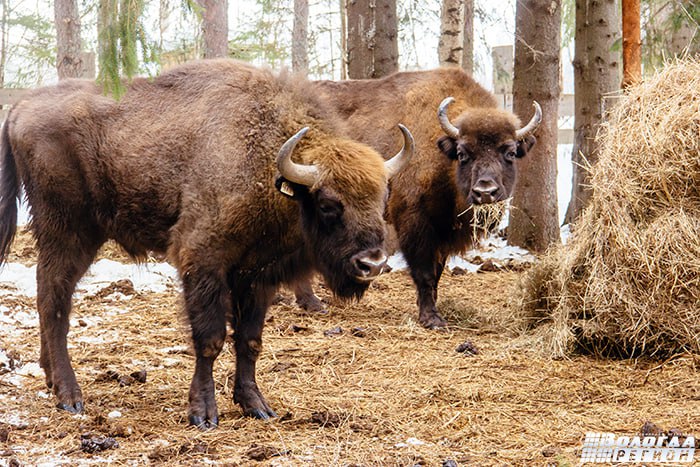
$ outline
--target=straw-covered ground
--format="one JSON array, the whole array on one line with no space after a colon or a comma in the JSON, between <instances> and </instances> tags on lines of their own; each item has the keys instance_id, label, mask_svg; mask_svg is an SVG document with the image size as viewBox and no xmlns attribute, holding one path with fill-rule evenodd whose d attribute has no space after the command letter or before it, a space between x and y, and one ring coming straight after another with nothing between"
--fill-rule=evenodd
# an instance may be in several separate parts
<instances>
[{"instance_id":1,"label":"straw-covered ground","mask_svg":"<svg viewBox=\"0 0 700 467\"><path fill-rule=\"evenodd\" d=\"M524 309L532 316L549 322L549 334L546 340L552 354L559 355L581 348L598 354L623 356L650 355L665 357L684 351L700 353L700 180L700 61L682 61L669 65L661 72L635 88L614 107L600 134L601 151L598 162L591 170L592 201L574 227L572 241L543 258L527 277L523 299Z\"/></svg>"},{"instance_id":2,"label":"straw-covered ground","mask_svg":"<svg viewBox=\"0 0 700 467\"><path fill-rule=\"evenodd\" d=\"M459 465L577 465L584 432L601 431L635 434L648 419L665 429L675 428L688 433L700 426L700 358L684 353L666 361L639 360L613 361L580 356L555 361L537 349L537 334L516 336L520 323L511 313L512 288L523 273L510 271L460 275L446 273L442 281L440 306L453 325L449 332L426 331L416 324L413 286L408 275L399 271L381 276L360 303L338 304L319 286L321 296L330 302L328 315L304 314L295 307L288 292L269 312L257 381L280 417L272 422L246 419L231 401L234 357L228 347L217 360L215 380L222 425L215 431L201 432L186 425L187 393L194 362L177 292L132 294L127 284L117 284L76 302L69 346L86 401L86 414L77 417L56 410L37 365L39 343L38 326L10 327L0 344L13 369L0 377L0 465L109 463L115 465L379 465ZM34 314L34 299L2 296L5 322L22 311ZM15 243L13 260L31 264L36 256L26 233ZM454 349L468 341L478 354L469 356ZM106 257L125 259L116 249L107 249Z\"/></svg>"}]
</instances>

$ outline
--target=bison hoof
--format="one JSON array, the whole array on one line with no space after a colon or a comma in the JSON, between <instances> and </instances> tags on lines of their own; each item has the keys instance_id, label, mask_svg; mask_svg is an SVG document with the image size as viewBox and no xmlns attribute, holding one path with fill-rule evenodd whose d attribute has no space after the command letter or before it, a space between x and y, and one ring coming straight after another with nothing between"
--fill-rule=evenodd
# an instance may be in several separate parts
<instances>
[{"instance_id":1,"label":"bison hoof","mask_svg":"<svg viewBox=\"0 0 700 467\"><path fill-rule=\"evenodd\" d=\"M263 420L267 420L271 418L276 418L277 414L273 410L267 409L268 410L258 409L251 409L247 411L246 410L245 415L249 417Z\"/></svg>"},{"instance_id":2,"label":"bison hoof","mask_svg":"<svg viewBox=\"0 0 700 467\"><path fill-rule=\"evenodd\" d=\"M83 402L79 401L72 404L60 402L55 406L60 410L64 410L72 414L78 414L84 412L84 407Z\"/></svg>"},{"instance_id":3,"label":"bison hoof","mask_svg":"<svg viewBox=\"0 0 700 467\"><path fill-rule=\"evenodd\" d=\"M447 321L443 318L437 313L434 313L427 316L421 316L419 319L421 325L426 328L432 330L445 330L447 327Z\"/></svg>"},{"instance_id":4,"label":"bison hoof","mask_svg":"<svg viewBox=\"0 0 700 467\"><path fill-rule=\"evenodd\" d=\"M218 426L218 417L214 417L210 419L195 415L189 415L188 420L189 418L189 424L198 428L203 431L205 431L219 427Z\"/></svg>"},{"instance_id":5,"label":"bison hoof","mask_svg":"<svg viewBox=\"0 0 700 467\"><path fill-rule=\"evenodd\" d=\"M297 297L296 301L298 306L304 310L308 312L323 314L327 314L328 313L320 299L313 295L309 297L302 297L304 298Z\"/></svg>"}]
</instances>

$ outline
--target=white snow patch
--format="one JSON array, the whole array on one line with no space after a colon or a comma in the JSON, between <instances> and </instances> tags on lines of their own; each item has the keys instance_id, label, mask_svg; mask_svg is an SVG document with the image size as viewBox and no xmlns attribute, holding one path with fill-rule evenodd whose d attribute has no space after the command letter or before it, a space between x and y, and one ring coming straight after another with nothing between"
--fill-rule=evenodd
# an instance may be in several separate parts
<instances>
[{"instance_id":1,"label":"white snow patch","mask_svg":"<svg viewBox=\"0 0 700 467\"><path fill-rule=\"evenodd\" d=\"M107 259L101 259L92 265L88 271L78 284L77 289L87 294L93 294L115 282L125 278L131 280L136 291L141 292L164 292L170 288L176 286L178 282L176 269L166 263L130 264L125 264Z\"/></svg>"},{"instance_id":2,"label":"white snow patch","mask_svg":"<svg viewBox=\"0 0 700 467\"><path fill-rule=\"evenodd\" d=\"M0 270L0 295L8 295L14 292L20 295L31 297L35 297L37 293L36 278L36 266L29 267L16 263L6 263ZM2 290L9 287L14 290Z\"/></svg>"},{"instance_id":3,"label":"white snow patch","mask_svg":"<svg viewBox=\"0 0 700 467\"><path fill-rule=\"evenodd\" d=\"M188 352L189 351L189 347L184 345L177 345L179 346L174 346L162 348L158 349L157 351L161 353L168 354L183 354Z\"/></svg>"},{"instance_id":4,"label":"white snow patch","mask_svg":"<svg viewBox=\"0 0 700 467\"><path fill-rule=\"evenodd\" d=\"M419 445L424 445L427 443L423 441L414 437L409 437L406 441L407 444L410 445L418 446Z\"/></svg>"},{"instance_id":5,"label":"white snow patch","mask_svg":"<svg viewBox=\"0 0 700 467\"><path fill-rule=\"evenodd\" d=\"M9 371L10 365L10 359L7 355L5 350L4 349L0 349L0 370L3 368L7 368Z\"/></svg>"},{"instance_id":6,"label":"white snow patch","mask_svg":"<svg viewBox=\"0 0 700 467\"><path fill-rule=\"evenodd\" d=\"M110 419L114 419L122 417L122 413L121 412L117 410L112 410L114 411L109 412L107 416Z\"/></svg>"},{"instance_id":7,"label":"white snow patch","mask_svg":"<svg viewBox=\"0 0 700 467\"><path fill-rule=\"evenodd\" d=\"M93 294L115 282L122 279L130 279L136 292L155 292L160 293L179 286L179 281L176 269L166 263L130 264L125 264L107 259L102 259L94 263L78 284L76 290L78 296ZM37 294L36 277L36 266L29 267L16 263L7 263L0 271L0 295L16 294L34 298ZM114 293L109 296L115 300L127 300L130 296L119 293ZM4 313L0 313L0 319Z\"/></svg>"},{"instance_id":8,"label":"white snow patch","mask_svg":"<svg viewBox=\"0 0 700 467\"><path fill-rule=\"evenodd\" d=\"M405 442L401 442L397 443L394 447L399 448L404 448L410 446L419 446L428 444L426 442L414 437L408 437Z\"/></svg>"},{"instance_id":9,"label":"white snow patch","mask_svg":"<svg viewBox=\"0 0 700 467\"><path fill-rule=\"evenodd\" d=\"M449 258L445 266L451 270L458 267L468 272L474 273L478 271L482 263L489 260L498 265L506 267L526 264L535 262L535 257L529 251L519 247L507 244L506 240L493 236L491 236L481 242L477 247L472 249L461 255L454 255ZM399 252L389 257L388 264L394 272L408 269L407 263L401 252Z\"/></svg>"}]
</instances>

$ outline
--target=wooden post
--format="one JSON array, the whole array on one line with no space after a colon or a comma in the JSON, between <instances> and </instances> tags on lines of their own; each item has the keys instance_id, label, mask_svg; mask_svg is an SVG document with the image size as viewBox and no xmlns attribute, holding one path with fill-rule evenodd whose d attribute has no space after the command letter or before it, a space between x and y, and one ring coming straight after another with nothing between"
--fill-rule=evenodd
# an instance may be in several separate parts
<instances>
[{"instance_id":1,"label":"wooden post","mask_svg":"<svg viewBox=\"0 0 700 467\"><path fill-rule=\"evenodd\" d=\"M622 0L622 23L623 45L623 73L622 88L625 89L631 85L640 82L642 77L641 68L641 44L640 21L640 0Z\"/></svg>"}]
</instances>

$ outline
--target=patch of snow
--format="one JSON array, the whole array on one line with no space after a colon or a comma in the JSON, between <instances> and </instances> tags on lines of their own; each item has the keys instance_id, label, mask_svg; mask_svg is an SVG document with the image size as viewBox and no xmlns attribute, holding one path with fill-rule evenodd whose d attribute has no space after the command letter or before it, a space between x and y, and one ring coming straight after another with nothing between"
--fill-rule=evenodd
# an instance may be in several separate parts
<instances>
[{"instance_id":1,"label":"patch of snow","mask_svg":"<svg viewBox=\"0 0 700 467\"><path fill-rule=\"evenodd\" d=\"M416 446L420 445L424 445L427 443L423 441L414 437L409 437L406 441L407 444Z\"/></svg>"},{"instance_id":2,"label":"patch of snow","mask_svg":"<svg viewBox=\"0 0 700 467\"><path fill-rule=\"evenodd\" d=\"M387 263L393 270L397 271L406 270L408 267L407 263L402 253L399 251L392 255L388 258Z\"/></svg>"},{"instance_id":3,"label":"patch of snow","mask_svg":"<svg viewBox=\"0 0 700 467\"><path fill-rule=\"evenodd\" d=\"M10 359L7 355L5 350L4 349L0 349L0 368L4 367L8 369L10 368Z\"/></svg>"},{"instance_id":4,"label":"patch of snow","mask_svg":"<svg viewBox=\"0 0 700 467\"><path fill-rule=\"evenodd\" d=\"M38 327L39 322L38 313L34 312L29 312L22 310L15 310L17 311L0 312L0 324L10 324L17 327L30 328Z\"/></svg>"},{"instance_id":5,"label":"patch of snow","mask_svg":"<svg viewBox=\"0 0 700 467\"><path fill-rule=\"evenodd\" d=\"M134 289L138 292L164 292L170 288L176 286L178 282L176 269L166 263L130 264L125 264L107 259L101 259L92 265L88 271L78 284L77 289L87 294L93 294L119 280L127 278L133 283Z\"/></svg>"},{"instance_id":6,"label":"patch of snow","mask_svg":"<svg viewBox=\"0 0 700 467\"><path fill-rule=\"evenodd\" d=\"M168 354L179 354L186 353L189 351L189 347L184 345L179 345L177 346L167 347L158 349L157 351L161 353Z\"/></svg>"},{"instance_id":7,"label":"patch of snow","mask_svg":"<svg viewBox=\"0 0 700 467\"><path fill-rule=\"evenodd\" d=\"M446 267L450 270L458 267L466 271L471 273L475 273L479 269L479 265L475 264L460 256L451 256L446 263Z\"/></svg>"},{"instance_id":8,"label":"patch of snow","mask_svg":"<svg viewBox=\"0 0 700 467\"><path fill-rule=\"evenodd\" d=\"M560 236L562 243L563 244L567 244L568 241L571 236L570 224L566 224L561 227L560 232Z\"/></svg>"},{"instance_id":9,"label":"patch of snow","mask_svg":"<svg viewBox=\"0 0 700 467\"><path fill-rule=\"evenodd\" d=\"M40 366L38 362L29 362L17 368L15 371L16 374L21 376L42 378L44 377L44 373Z\"/></svg>"},{"instance_id":10,"label":"patch of snow","mask_svg":"<svg viewBox=\"0 0 700 467\"><path fill-rule=\"evenodd\" d=\"M121 279L130 279L136 292L153 292L160 293L179 286L177 270L167 263L125 264L107 259L102 259L94 263L78 284L76 295L91 295ZM16 263L7 263L0 271L0 295L7 295L14 294L35 297L37 293L36 276L36 266L26 266ZM127 300L130 296L117 292L110 295L114 300Z\"/></svg>"},{"instance_id":11,"label":"patch of snow","mask_svg":"<svg viewBox=\"0 0 700 467\"><path fill-rule=\"evenodd\" d=\"M29 267L16 263L6 263L0 270L0 295L6 295L14 293L30 297L35 297L37 293L36 276L36 266ZM2 290L8 287L14 290Z\"/></svg>"},{"instance_id":12,"label":"patch of snow","mask_svg":"<svg viewBox=\"0 0 700 467\"><path fill-rule=\"evenodd\" d=\"M163 367L168 368L176 366L180 364L182 360L176 358L166 357L167 358L163 358L161 362Z\"/></svg>"},{"instance_id":13,"label":"patch of snow","mask_svg":"<svg viewBox=\"0 0 700 467\"><path fill-rule=\"evenodd\" d=\"M467 251L464 255L466 260L472 262L478 258L482 260L491 260L496 263L514 262L520 264L535 262L535 257L527 250L517 246L509 245L505 239L492 236L483 240L477 248Z\"/></svg>"},{"instance_id":14,"label":"patch of snow","mask_svg":"<svg viewBox=\"0 0 700 467\"><path fill-rule=\"evenodd\" d=\"M114 419L122 417L122 413L121 412L117 410L112 410L114 411L109 412L107 416L110 419Z\"/></svg>"},{"instance_id":15,"label":"patch of snow","mask_svg":"<svg viewBox=\"0 0 700 467\"><path fill-rule=\"evenodd\" d=\"M26 420L27 414L20 414L15 411L12 413L0 413L0 423L17 427L24 427L28 426L28 422ZM16 450L14 446L12 448Z\"/></svg>"},{"instance_id":16,"label":"patch of snow","mask_svg":"<svg viewBox=\"0 0 700 467\"><path fill-rule=\"evenodd\" d=\"M112 343L121 341L121 336L119 331L111 331L107 330L96 335L94 333L87 335L77 336L71 340L75 343L90 344L97 344ZM68 348L75 348L75 345L69 343Z\"/></svg>"}]
</instances>

